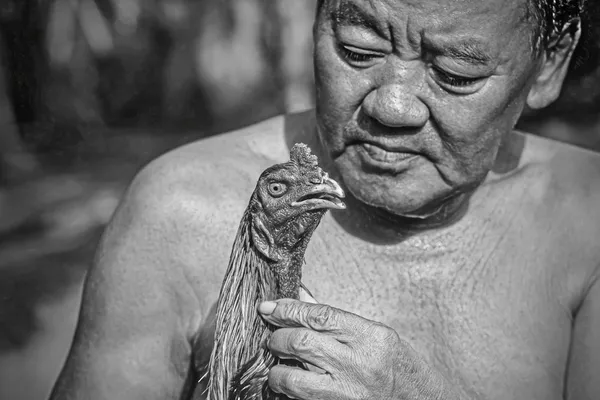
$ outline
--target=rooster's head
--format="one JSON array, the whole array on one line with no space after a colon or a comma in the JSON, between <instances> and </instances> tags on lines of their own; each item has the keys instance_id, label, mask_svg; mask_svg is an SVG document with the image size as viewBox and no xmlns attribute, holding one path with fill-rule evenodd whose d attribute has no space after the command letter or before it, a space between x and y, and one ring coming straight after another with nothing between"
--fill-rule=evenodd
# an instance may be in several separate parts
<instances>
[{"instance_id":1,"label":"rooster's head","mask_svg":"<svg viewBox=\"0 0 600 400\"><path fill-rule=\"evenodd\" d=\"M337 182L329 177L318 165L317 157L311 154L310 148L303 144L295 144L290 151L290 161L275 165L265 170L259 178L251 203L252 223L251 230L255 246L266 257L276 261L280 255L303 242L307 242L310 236L319 223L322 217L328 209L344 209L345 205L341 200L344 196L344 192Z\"/></svg>"}]
</instances>

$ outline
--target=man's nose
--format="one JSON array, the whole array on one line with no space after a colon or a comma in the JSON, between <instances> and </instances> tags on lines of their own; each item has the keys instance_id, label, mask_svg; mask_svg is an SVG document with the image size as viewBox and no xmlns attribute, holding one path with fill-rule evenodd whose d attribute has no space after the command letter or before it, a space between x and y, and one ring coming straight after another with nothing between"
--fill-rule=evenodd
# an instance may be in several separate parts
<instances>
[{"instance_id":1,"label":"man's nose","mask_svg":"<svg viewBox=\"0 0 600 400\"><path fill-rule=\"evenodd\" d=\"M388 84L379 87L368 94L363 102L363 110L365 114L376 120L384 126L393 127L419 127L425 124L429 118L429 111L426 105L416 96L408 92L406 86L398 84Z\"/></svg>"}]
</instances>

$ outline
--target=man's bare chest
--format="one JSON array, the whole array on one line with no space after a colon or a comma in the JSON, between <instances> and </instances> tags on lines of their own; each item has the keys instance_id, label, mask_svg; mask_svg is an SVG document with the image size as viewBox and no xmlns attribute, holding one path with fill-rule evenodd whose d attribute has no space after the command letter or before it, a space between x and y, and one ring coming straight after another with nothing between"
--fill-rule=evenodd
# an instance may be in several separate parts
<instances>
[{"instance_id":1,"label":"man's bare chest","mask_svg":"<svg viewBox=\"0 0 600 400\"><path fill-rule=\"evenodd\" d=\"M560 393L569 344L571 323L567 297L556 277L551 276L552 266L563 261L553 256L546 257L519 247L524 243L518 238L477 237L459 246L413 241L399 253L387 247L351 241L341 247L325 228L315 236L307 253L303 280L318 301L346 310L391 326L432 364L461 386L488 393L507 391L536 397L550 393ZM540 267L545 263L549 268Z\"/></svg>"}]
</instances>

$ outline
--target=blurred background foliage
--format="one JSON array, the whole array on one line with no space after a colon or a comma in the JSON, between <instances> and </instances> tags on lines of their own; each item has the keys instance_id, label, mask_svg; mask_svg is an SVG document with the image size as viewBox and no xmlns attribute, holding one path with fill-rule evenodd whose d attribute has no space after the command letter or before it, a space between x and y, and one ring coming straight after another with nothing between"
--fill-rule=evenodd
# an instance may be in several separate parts
<instances>
[{"instance_id":1,"label":"blurred background foliage","mask_svg":"<svg viewBox=\"0 0 600 400\"><path fill-rule=\"evenodd\" d=\"M312 44L311 31L316 0L1 0L0 5L0 277L0 400L45 399L66 355L76 321L82 280L91 261L97 241L132 176L148 161L178 145L286 112L304 109L313 106ZM598 58L600 23L590 23L566 86L557 104L539 113L527 112L519 124L525 130L600 151L600 72ZM597 10L591 14L599 22Z\"/></svg>"}]
</instances>

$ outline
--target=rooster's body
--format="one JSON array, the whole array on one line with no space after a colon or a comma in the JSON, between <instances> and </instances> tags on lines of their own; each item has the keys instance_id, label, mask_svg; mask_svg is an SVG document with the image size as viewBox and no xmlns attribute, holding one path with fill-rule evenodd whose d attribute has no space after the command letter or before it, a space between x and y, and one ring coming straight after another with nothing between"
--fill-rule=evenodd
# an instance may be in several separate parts
<instances>
[{"instance_id":1,"label":"rooster's body","mask_svg":"<svg viewBox=\"0 0 600 400\"><path fill-rule=\"evenodd\" d=\"M341 209L345 207L340 199L344 196L342 189L318 167L317 159L304 144L297 144L291 149L289 162L272 166L262 173L241 221L234 243L229 263L218 301L214 345L206 373L207 383L207 399L212 400L280 399L286 398L273 392L268 388L267 380L270 367L280 361L273 357L264 344L275 327L266 323L258 314L257 307L260 302L282 298L298 299L305 251L311 236L328 208Z\"/></svg>"}]
</instances>

